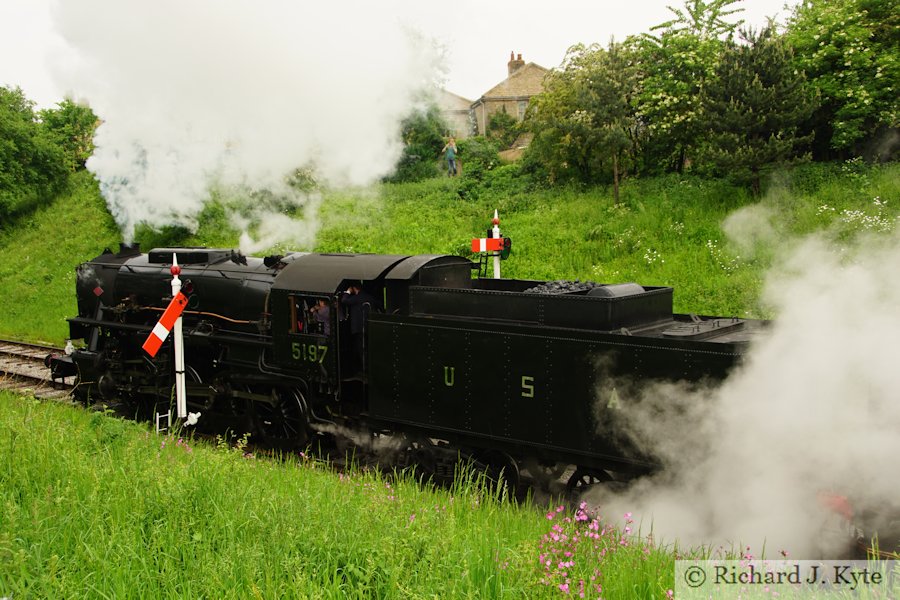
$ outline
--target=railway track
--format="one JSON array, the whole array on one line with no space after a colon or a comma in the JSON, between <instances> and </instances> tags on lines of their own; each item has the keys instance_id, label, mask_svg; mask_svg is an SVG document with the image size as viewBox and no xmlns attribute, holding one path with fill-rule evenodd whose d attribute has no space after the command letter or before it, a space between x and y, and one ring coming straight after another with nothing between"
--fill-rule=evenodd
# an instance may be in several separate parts
<instances>
[{"instance_id":1,"label":"railway track","mask_svg":"<svg viewBox=\"0 0 900 600\"><path fill-rule=\"evenodd\" d=\"M20 342L0 339L0 389L32 393L36 398L59 400L68 398L74 386L74 377L54 380L50 380L50 371L45 362L45 358L52 353L63 353L62 349L52 346Z\"/></svg>"}]
</instances>

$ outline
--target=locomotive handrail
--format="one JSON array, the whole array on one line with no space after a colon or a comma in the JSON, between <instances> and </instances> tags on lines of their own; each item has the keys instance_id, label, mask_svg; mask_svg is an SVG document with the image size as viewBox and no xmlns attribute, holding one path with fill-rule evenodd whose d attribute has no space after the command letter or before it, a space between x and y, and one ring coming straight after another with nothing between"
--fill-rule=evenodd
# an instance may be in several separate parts
<instances>
[{"instance_id":1,"label":"locomotive handrail","mask_svg":"<svg viewBox=\"0 0 900 600\"><path fill-rule=\"evenodd\" d=\"M233 319L217 313L202 311L197 311L185 310L182 314L189 314L215 317L236 324L258 324L260 321L245 320ZM137 307L140 309L160 312L164 312L165 309L160 307L150 307L147 306L143 307Z\"/></svg>"},{"instance_id":2,"label":"locomotive handrail","mask_svg":"<svg viewBox=\"0 0 900 600\"><path fill-rule=\"evenodd\" d=\"M71 323L116 329L140 332L148 332L153 329L153 325L146 325L114 322L84 317L73 317L66 320ZM217 339L239 341L243 343L256 344L256 345L268 343L272 339L269 335L235 331L220 329L216 335ZM210 334L203 334L196 331L196 329L191 329L186 331L186 335L192 336L197 335L202 335L207 336Z\"/></svg>"}]
</instances>

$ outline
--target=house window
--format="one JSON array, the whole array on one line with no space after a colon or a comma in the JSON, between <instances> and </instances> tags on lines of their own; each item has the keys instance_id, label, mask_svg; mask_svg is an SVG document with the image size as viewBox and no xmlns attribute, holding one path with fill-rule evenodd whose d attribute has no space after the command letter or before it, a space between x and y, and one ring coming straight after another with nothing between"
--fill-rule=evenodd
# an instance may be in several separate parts
<instances>
[{"instance_id":1,"label":"house window","mask_svg":"<svg viewBox=\"0 0 900 600\"><path fill-rule=\"evenodd\" d=\"M518 121L523 121L528 103L528 100L519 100L517 107L517 115Z\"/></svg>"}]
</instances>

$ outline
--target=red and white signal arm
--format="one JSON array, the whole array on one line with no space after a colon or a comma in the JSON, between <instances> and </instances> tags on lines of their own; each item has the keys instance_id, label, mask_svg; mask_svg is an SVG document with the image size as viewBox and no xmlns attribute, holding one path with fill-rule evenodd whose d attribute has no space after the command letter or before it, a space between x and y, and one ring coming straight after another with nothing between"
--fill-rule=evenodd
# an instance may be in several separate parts
<instances>
[{"instance_id":1,"label":"red and white signal arm","mask_svg":"<svg viewBox=\"0 0 900 600\"><path fill-rule=\"evenodd\" d=\"M474 238L472 241L472 252L500 251L503 247L503 238Z\"/></svg>"},{"instance_id":2,"label":"red and white signal arm","mask_svg":"<svg viewBox=\"0 0 900 600\"><path fill-rule=\"evenodd\" d=\"M180 291L172 300L164 312L158 323L156 324L142 347L151 357L155 357L161 346L171 330L175 322L182 313L188 302L188 298L183 294Z\"/></svg>"}]
</instances>

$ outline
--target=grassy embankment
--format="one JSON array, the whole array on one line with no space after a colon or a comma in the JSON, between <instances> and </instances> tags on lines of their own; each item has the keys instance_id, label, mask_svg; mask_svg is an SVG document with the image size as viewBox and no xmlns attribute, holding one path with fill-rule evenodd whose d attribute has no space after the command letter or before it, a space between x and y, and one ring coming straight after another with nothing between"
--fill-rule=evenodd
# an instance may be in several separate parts
<instances>
[{"instance_id":1,"label":"grassy embankment","mask_svg":"<svg viewBox=\"0 0 900 600\"><path fill-rule=\"evenodd\" d=\"M537 279L573 279L675 286L676 311L703 314L769 316L759 302L760 287L773 255L772 247L757 247L753 257L728 244L721 225L728 214L752 202L746 192L722 182L672 176L625 181L621 205L615 208L607 188L527 190L501 173L473 191L465 180L436 179L417 184L383 185L376 190L326 192L321 211L322 226L314 250L395 253L467 253L471 237L484 235L495 207L500 210L502 231L513 239L513 256L503 264L504 276ZM115 248L120 238L88 174L78 174L71 192L49 206L0 232L0 279L4 287L4 309L0 314L0 336L62 342L68 332L64 319L74 312L74 267L107 247ZM900 164L860 171L832 165L809 165L786 175L780 184L770 185L762 203L772 211L767 220L780 239L797 236L838 224L845 230L859 230L895 219L900 209ZM220 208L206 210L197 233L180 237L143 231L138 237L146 250L155 245L177 244L233 247L238 233L229 227ZM885 205L873 203L877 196Z\"/></svg>"},{"instance_id":2,"label":"grassy embankment","mask_svg":"<svg viewBox=\"0 0 900 600\"><path fill-rule=\"evenodd\" d=\"M310 461L280 463L250 459L233 450L196 447L148 434L142 426L56 405L43 405L3 394L0 403L0 596L27 597L240 597L329 596L510 597L559 596L565 584L574 594L597 573L608 598L663 597L672 584L672 553L618 537L626 525L618 514L595 530L572 514L542 512L495 502L470 483L434 493L406 479L391 481L371 472L338 477ZM758 314L759 284L772 252L741 260L725 244L720 225L725 215L748 199L723 183L669 177L626 183L622 207L612 207L607 190L510 191L512 186L480 189L476 199L459 199L460 180L436 180L414 185L381 187L381 194L331 193L326 198L317 249L392 252L454 252L485 229L495 206L501 210L504 231L515 239L514 257L503 265L507 276L675 284L677 309L707 313ZM82 175L68 196L0 233L0 275L5 295L0 335L61 342L66 332L64 317L74 312L73 268L119 239L90 179ZM795 173L791 185L769 194L773 225L786 237L840 223L839 231L873 229L896 218L900 181L897 165L857 174L815 165ZM176 241L187 244L231 245L237 237L212 210L196 234ZM144 234L144 247L171 242L161 235Z\"/></svg>"},{"instance_id":3,"label":"grassy embankment","mask_svg":"<svg viewBox=\"0 0 900 600\"><path fill-rule=\"evenodd\" d=\"M373 472L335 474L309 458L281 461L254 458L240 448L212 447L149 433L143 426L104 415L0 393L0 597L25 598L356 598L521 598L560 597L564 588L597 597L599 584L606 598L662 598L672 585L673 557L623 533L628 524L617 514L607 524L566 512L545 513L495 499L470 480L461 480L450 490L432 490L403 475L392 479Z\"/></svg>"}]
</instances>

